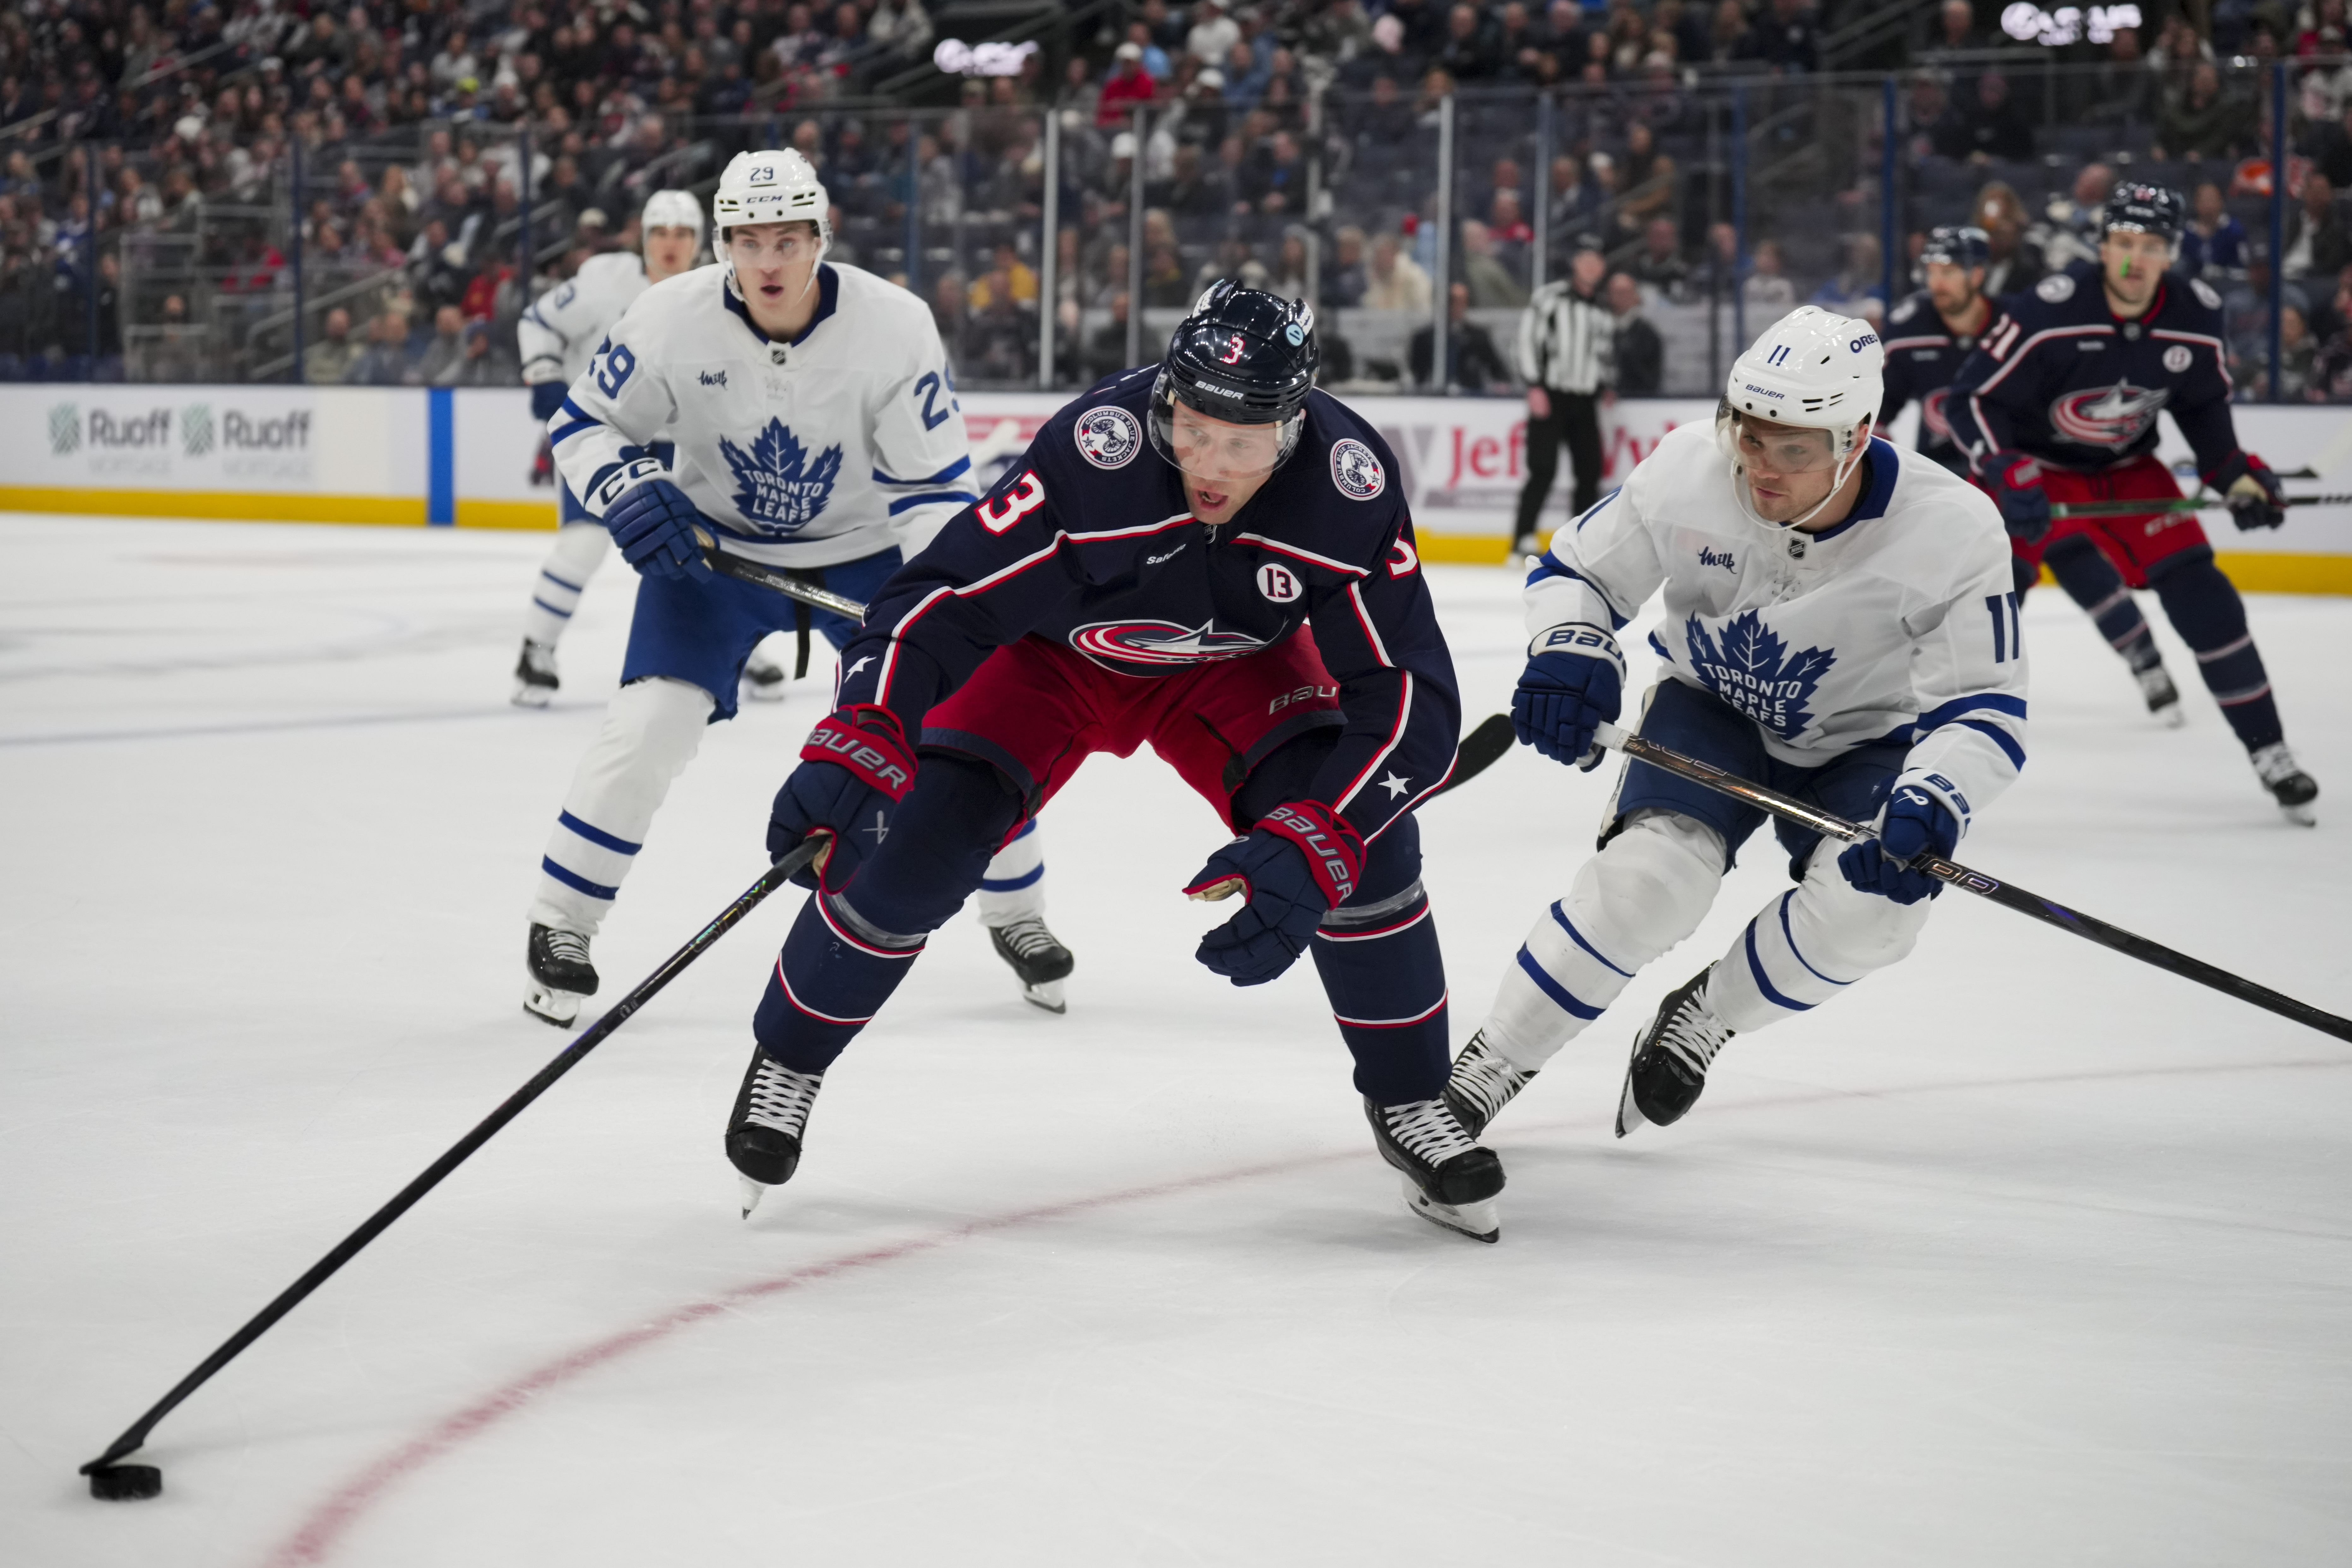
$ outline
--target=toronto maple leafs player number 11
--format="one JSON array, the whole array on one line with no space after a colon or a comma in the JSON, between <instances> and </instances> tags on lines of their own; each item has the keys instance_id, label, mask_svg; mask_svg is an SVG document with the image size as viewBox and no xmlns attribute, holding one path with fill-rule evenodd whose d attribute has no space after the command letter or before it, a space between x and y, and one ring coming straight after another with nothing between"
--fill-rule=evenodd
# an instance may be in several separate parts
<instances>
[{"instance_id":1,"label":"toronto maple leafs player number 11","mask_svg":"<svg viewBox=\"0 0 2352 1568\"><path fill-rule=\"evenodd\" d=\"M915 296L861 269L827 265L829 198L804 158L784 150L739 154L722 174L712 205L719 265L656 282L628 306L549 422L550 443L566 483L641 575L619 690L573 780L547 847L529 921L527 1010L552 1023L569 1023L598 984L588 945L614 902L669 785L694 755L706 725L735 716L740 671L761 637L793 625L796 605L775 592L714 573L700 555L698 530L733 552L863 602L973 498L965 433L931 314ZM824 615L816 626L838 649L858 629L851 621ZM1034 839L1008 847L1004 858L1034 859Z\"/></svg>"}]
</instances>

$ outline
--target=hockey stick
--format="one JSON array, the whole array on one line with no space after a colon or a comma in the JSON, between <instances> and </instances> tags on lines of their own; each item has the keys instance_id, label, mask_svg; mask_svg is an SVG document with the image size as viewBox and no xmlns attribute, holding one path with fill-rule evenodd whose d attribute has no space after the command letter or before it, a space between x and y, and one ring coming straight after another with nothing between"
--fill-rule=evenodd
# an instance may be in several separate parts
<instances>
[{"instance_id":1,"label":"hockey stick","mask_svg":"<svg viewBox=\"0 0 2352 1568\"><path fill-rule=\"evenodd\" d=\"M1483 721L1458 742L1457 756L1453 775L1430 796L1443 795L1478 775L1509 752L1517 738L1509 715L1497 713Z\"/></svg>"},{"instance_id":2,"label":"hockey stick","mask_svg":"<svg viewBox=\"0 0 2352 1568\"><path fill-rule=\"evenodd\" d=\"M756 881L504 1102L249 1321L110 1445L100 1456L80 1467L94 1497L110 1501L154 1498L163 1489L159 1467L117 1463L141 1447L159 1422L334 1274L604 1040L762 900L814 859L825 841L812 838L772 864Z\"/></svg>"},{"instance_id":3,"label":"hockey stick","mask_svg":"<svg viewBox=\"0 0 2352 1568\"><path fill-rule=\"evenodd\" d=\"M2153 515L2221 510L2230 505L2223 497L2186 497L2174 500L2117 500L2057 504L2051 509L2053 519ZM2284 497L2283 504L2289 507L2308 506L2333 506L2352 504L2352 493Z\"/></svg>"},{"instance_id":4,"label":"hockey stick","mask_svg":"<svg viewBox=\"0 0 2352 1568\"><path fill-rule=\"evenodd\" d=\"M2041 921L2344 1040L2352 1041L2352 1020L2329 1014L2203 962L1945 858L1925 853L1909 861L1909 868ZM1874 836L1872 830L1681 754L1611 723L1597 728L1595 742L1828 837L1853 843Z\"/></svg>"}]
</instances>

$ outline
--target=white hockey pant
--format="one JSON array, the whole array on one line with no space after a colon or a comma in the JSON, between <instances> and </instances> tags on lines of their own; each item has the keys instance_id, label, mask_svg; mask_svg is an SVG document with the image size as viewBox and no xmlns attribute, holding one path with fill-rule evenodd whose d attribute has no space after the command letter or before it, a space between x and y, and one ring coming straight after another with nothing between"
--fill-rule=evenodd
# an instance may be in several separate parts
<instances>
[{"instance_id":1,"label":"white hockey pant","mask_svg":"<svg viewBox=\"0 0 2352 1568\"><path fill-rule=\"evenodd\" d=\"M625 685L609 703L600 733L580 763L545 852L530 921L593 936L608 912L669 788L696 753L715 704L710 694L682 681L656 676Z\"/></svg>"},{"instance_id":2,"label":"white hockey pant","mask_svg":"<svg viewBox=\"0 0 2352 1568\"><path fill-rule=\"evenodd\" d=\"M1570 892L1538 921L1507 973L1484 1028L1488 1044L1523 1070L1538 1069L1606 1008L1641 968L1687 937L1706 915L1721 883L1726 859L1720 835L1688 817L1655 809L1635 812L1620 833L1580 868ZM1898 961L1911 950L1929 907L1926 900L1907 907L1851 887L1836 868L1836 846L1825 843L1812 857L1804 880L1759 911L1710 971L1707 996L1717 1014L1737 1032L1748 1032L1817 1005L1868 973Z\"/></svg>"},{"instance_id":3,"label":"white hockey pant","mask_svg":"<svg viewBox=\"0 0 2352 1568\"><path fill-rule=\"evenodd\" d=\"M582 597L584 588L609 553L612 543L610 533L600 522L578 522L562 525L534 584L523 634L526 639L552 647L559 642Z\"/></svg>"},{"instance_id":4,"label":"white hockey pant","mask_svg":"<svg viewBox=\"0 0 2352 1568\"><path fill-rule=\"evenodd\" d=\"M1027 917L1042 918L1045 910L1044 857L1042 839L1033 817L1014 838L995 855L986 868L975 899L982 925L998 929Z\"/></svg>"}]
</instances>

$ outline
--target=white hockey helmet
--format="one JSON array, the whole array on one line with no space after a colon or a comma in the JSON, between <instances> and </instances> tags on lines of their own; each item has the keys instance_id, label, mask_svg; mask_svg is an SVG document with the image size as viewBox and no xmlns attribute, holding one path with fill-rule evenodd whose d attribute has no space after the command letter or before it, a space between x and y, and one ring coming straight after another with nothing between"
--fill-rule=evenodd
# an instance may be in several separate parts
<instances>
[{"instance_id":1,"label":"white hockey helmet","mask_svg":"<svg viewBox=\"0 0 2352 1568\"><path fill-rule=\"evenodd\" d=\"M1829 432L1835 470L1831 495L1842 485L1864 449L1861 431L1864 420L1874 420L1884 403L1884 348L1878 333L1869 322L1809 305L1797 308L1769 328L1733 363L1717 417L1717 438L1738 469L1736 427L1743 417ZM1801 517L1772 527L1793 528L1811 519L1820 505ZM1746 508L1745 485L1737 486Z\"/></svg>"},{"instance_id":2,"label":"white hockey helmet","mask_svg":"<svg viewBox=\"0 0 2352 1568\"><path fill-rule=\"evenodd\" d=\"M680 189L664 189L655 193L646 200L640 217L641 240L656 227L688 227L695 234L697 251L700 249L705 229L705 216L699 200L688 191Z\"/></svg>"},{"instance_id":3,"label":"white hockey helmet","mask_svg":"<svg viewBox=\"0 0 2352 1568\"><path fill-rule=\"evenodd\" d=\"M730 287L733 282L733 266L727 253L726 234L733 226L807 220L815 226L819 247L818 261L829 251L832 237L827 193L806 158L795 149L746 152L736 155L722 173L712 202L714 249Z\"/></svg>"}]
</instances>

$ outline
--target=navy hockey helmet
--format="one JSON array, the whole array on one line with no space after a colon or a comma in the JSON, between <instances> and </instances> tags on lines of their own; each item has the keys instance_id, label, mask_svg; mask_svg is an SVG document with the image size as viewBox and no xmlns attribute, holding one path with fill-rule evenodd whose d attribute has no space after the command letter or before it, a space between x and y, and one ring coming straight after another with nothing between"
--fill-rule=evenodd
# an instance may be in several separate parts
<instances>
[{"instance_id":1,"label":"navy hockey helmet","mask_svg":"<svg viewBox=\"0 0 2352 1568\"><path fill-rule=\"evenodd\" d=\"M2186 225L2187 205L2179 193L2164 186L2146 183L2129 182L2117 184L2108 196L2100 219L2100 236L2120 229L2149 233L2177 246Z\"/></svg>"},{"instance_id":2,"label":"navy hockey helmet","mask_svg":"<svg viewBox=\"0 0 2352 1568\"><path fill-rule=\"evenodd\" d=\"M1984 268L1990 263L1990 243L1987 232L1977 226L1938 226L1929 232L1919 258L1922 264L1936 263L1969 268Z\"/></svg>"},{"instance_id":3,"label":"navy hockey helmet","mask_svg":"<svg viewBox=\"0 0 2352 1568\"><path fill-rule=\"evenodd\" d=\"M1303 426L1305 406L1320 363L1313 311L1302 301L1286 301L1275 294L1221 279L1203 293L1172 335L1151 390L1148 424L1150 438L1161 456L1181 468L1173 439L1174 405L1179 403L1227 423L1279 426L1278 445L1272 467L1277 468L1295 451Z\"/></svg>"}]
</instances>

